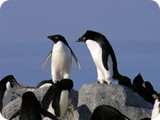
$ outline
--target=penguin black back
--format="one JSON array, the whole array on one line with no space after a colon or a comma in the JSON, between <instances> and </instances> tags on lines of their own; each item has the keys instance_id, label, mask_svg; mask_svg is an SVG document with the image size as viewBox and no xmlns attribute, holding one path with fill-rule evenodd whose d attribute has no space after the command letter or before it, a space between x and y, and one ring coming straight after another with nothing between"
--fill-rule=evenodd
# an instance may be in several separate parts
<instances>
[{"instance_id":1,"label":"penguin black back","mask_svg":"<svg viewBox=\"0 0 160 120\"><path fill-rule=\"evenodd\" d=\"M91 120L131 120L129 118L124 115L116 109L114 107L107 105L101 105L99 106L94 110L92 115L90 119Z\"/></svg>"},{"instance_id":2,"label":"penguin black back","mask_svg":"<svg viewBox=\"0 0 160 120\"><path fill-rule=\"evenodd\" d=\"M148 91L143 85L144 81L141 75L142 74L138 74L134 79L133 81L133 85L135 89L136 92L147 101L153 104L154 104L154 99L150 93Z\"/></svg>"},{"instance_id":3,"label":"penguin black back","mask_svg":"<svg viewBox=\"0 0 160 120\"><path fill-rule=\"evenodd\" d=\"M50 113L42 108L40 103L37 99L34 93L30 91L25 92L22 96L22 98L21 109L14 114L12 116L9 120L11 120L19 115L19 120L42 120L43 117L48 117L53 120L58 120L55 116Z\"/></svg>"},{"instance_id":4,"label":"penguin black back","mask_svg":"<svg viewBox=\"0 0 160 120\"><path fill-rule=\"evenodd\" d=\"M158 94L154 89L152 85L149 81L145 81L145 86L147 90L151 95Z\"/></svg>"},{"instance_id":5,"label":"penguin black back","mask_svg":"<svg viewBox=\"0 0 160 120\"><path fill-rule=\"evenodd\" d=\"M40 104L35 95L33 92L28 92L24 93L22 97L22 101L20 113L19 120L42 120L41 116L40 112L41 114L41 109Z\"/></svg>"}]
</instances>

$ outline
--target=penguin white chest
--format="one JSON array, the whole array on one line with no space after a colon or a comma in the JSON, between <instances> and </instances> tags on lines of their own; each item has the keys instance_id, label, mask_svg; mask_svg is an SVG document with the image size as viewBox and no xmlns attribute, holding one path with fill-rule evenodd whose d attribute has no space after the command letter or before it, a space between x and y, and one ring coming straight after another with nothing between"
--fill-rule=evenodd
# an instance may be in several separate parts
<instances>
[{"instance_id":1,"label":"penguin white chest","mask_svg":"<svg viewBox=\"0 0 160 120\"><path fill-rule=\"evenodd\" d=\"M7 82L6 87L6 91L4 92L3 101L3 107L9 103L12 99L14 91L14 88L11 88L10 83L11 82Z\"/></svg>"},{"instance_id":2,"label":"penguin white chest","mask_svg":"<svg viewBox=\"0 0 160 120\"><path fill-rule=\"evenodd\" d=\"M159 109L160 102L157 100L155 100L154 106L152 112L152 116L150 117L154 120L159 120L157 118L159 117L160 119L160 112L159 114L160 109L159 111L160 107Z\"/></svg>"},{"instance_id":3,"label":"penguin white chest","mask_svg":"<svg viewBox=\"0 0 160 120\"><path fill-rule=\"evenodd\" d=\"M69 101L69 91L67 90L63 90L61 93L60 100L60 104L61 116L64 116L68 107Z\"/></svg>"},{"instance_id":4,"label":"penguin white chest","mask_svg":"<svg viewBox=\"0 0 160 120\"><path fill-rule=\"evenodd\" d=\"M102 50L98 43L94 41L90 40L87 40L86 43L88 48L90 52L94 62L97 68L98 67L99 68L103 66L102 59Z\"/></svg>"},{"instance_id":5,"label":"penguin white chest","mask_svg":"<svg viewBox=\"0 0 160 120\"><path fill-rule=\"evenodd\" d=\"M105 81L109 84L112 83L112 73L113 75L112 70L113 72L112 67L113 69L112 65L112 61L110 55L108 56L108 60L107 65L108 63L109 70L106 70L106 69L103 63L102 56L102 52L104 52L100 46L97 42L91 40L87 40L86 43L88 48L90 52L94 62L97 68L97 70L98 78L97 78L100 83L104 83Z\"/></svg>"},{"instance_id":6,"label":"penguin white chest","mask_svg":"<svg viewBox=\"0 0 160 120\"><path fill-rule=\"evenodd\" d=\"M71 69L72 61L72 57L70 49L67 47L69 46L67 46L61 42L57 42L53 47L52 52L51 68L52 73L52 77L53 81L55 80L59 80L65 78L69 78L69 74Z\"/></svg>"}]
</instances>

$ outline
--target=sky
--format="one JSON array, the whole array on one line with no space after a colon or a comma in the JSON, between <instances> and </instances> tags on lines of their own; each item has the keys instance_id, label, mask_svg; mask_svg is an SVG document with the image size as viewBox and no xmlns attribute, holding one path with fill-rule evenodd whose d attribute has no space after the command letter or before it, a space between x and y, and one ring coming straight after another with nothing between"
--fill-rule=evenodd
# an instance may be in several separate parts
<instances>
[{"instance_id":1,"label":"sky","mask_svg":"<svg viewBox=\"0 0 160 120\"><path fill-rule=\"evenodd\" d=\"M24 0L9 0L2 5L0 9L0 79L10 74L14 75L19 83L28 86L36 86L40 81L50 79L51 75L50 60L43 71L41 69L41 65L52 48L54 43L47 38L48 35L60 34L64 36L77 57L82 67L80 72L74 60L73 61L70 77L74 82L74 89L79 90L85 83L98 83L96 69L88 49L85 43L78 43L75 41L87 31L85 30L91 30L99 32L106 36L113 48L117 59L119 73L128 76L132 81L139 72L146 81L150 81L156 90L160 93L160 10L157 3L150 0L77 0Z\"/></svg>"}]
</instances>

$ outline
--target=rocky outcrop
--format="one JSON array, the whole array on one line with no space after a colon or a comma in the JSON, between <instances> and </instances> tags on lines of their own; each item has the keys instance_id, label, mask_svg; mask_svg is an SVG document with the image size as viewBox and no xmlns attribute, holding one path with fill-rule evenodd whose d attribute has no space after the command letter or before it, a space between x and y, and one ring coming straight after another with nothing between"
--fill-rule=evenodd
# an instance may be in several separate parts
<instances>
[{"instance_id":1,"label":"rocky outcrop","mask_svg":"<svg viewBox=\"0 0 160 120\"><path fill-rule=\"evenodd\" d=\"M149 103L147 102L137 94L133 92L133 91L126 87L118 85L114 85L98 84L85 84L79 91L78 111L79 112L80 120L89 120L91 115L91 114L97 106L105 104L108 105L112 106L119 110L122 113L132 120L141 120L139 119L144 118L149 117L150 119L152 108L154 107Z\"/></svg>"},{"instance_id":2,"label":"rocky outcrop","mask_svg":"<svg viewBox=\"0 0 160 120\"><path fill-rule=\"evenodd\" d=\"M83 85L79 92L75 91L76 90L71 90L70 95L70 104L66 114L63 118L63 120L89 120L91 115L93 111L97 106L105 104L108 105L115 107L117 109L132 120L139 120L142 118L150 117L151 115L152 108L153 106L131 90L126 87L118 85L114 85L100 84L92 83L94 84L87 84ZM6 106L5 107L2 112L3 116L7 118L9 118L18 110L19 110L21 103L21 98L17 98ZM34 92L36 95L39 101L41 101L42 97L43 97L47 90L48 89L30 89L26 88L24 89L20 89L16 91L21 95L26 91L30 90ZM14 120L18 120L18 116L17 118Z\"/></svg>"}]
</instances>

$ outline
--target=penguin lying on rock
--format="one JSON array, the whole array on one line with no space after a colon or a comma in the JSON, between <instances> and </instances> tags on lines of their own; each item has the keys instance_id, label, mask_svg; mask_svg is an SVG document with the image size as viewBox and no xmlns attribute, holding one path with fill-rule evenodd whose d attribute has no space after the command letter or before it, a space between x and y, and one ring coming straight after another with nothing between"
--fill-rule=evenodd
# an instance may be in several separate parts
<instances>
[{"instance_id":1,"label":"penguin lying on rock","mask_svg":"<svg viewBox=\"0 0 160 120\"><path fill-rule=\"evenodd\" d=\"M135 93L136 92L147 101L153 104L154 104L155 99L154 99L153 95L157 93L158 92L155 92L152 85L148 81L146 82L144 81L140 73L134 78L133 83L133 85L135 89ZM145 83L145 86L142 85Z\"/></svg>"},{"instance_id":2,"label":"penguin lying on rock","mask_svg":"<svg viewBox=\"0 0 160 120\"><path fill-rule=\"evenodd\" d=\"M13 75L8 75L4 77L0 82L0 112L2 112L2 110L4 107L6 105L12 101L13 100L20 96L20 95L16 93L16 89L21 88L21 86L16 80Z\"/></svg>"},{"instance_id":3,"label":"penguin lying on rock","mask_svg":"<svg viewBox=\"0 0 160 120\"><path fill-rule=\"evenodd\" d=\"M38 84L36 87L37 88L49 88L53 83L52 79L48 80L44 80L39 83Z\"/></svg>"},{"instance_id":4,"label":"penguin lying on rock","mask_svg":"<svg viewBox=\"0 0 160 120\"><path fill-rule=\"evenodd\" d=\"M90 120L131 120L115 108L111 106L107 105L101 105L99 106L94 110L92 115L91 116Z\"/></svg>"}]
</instances>

